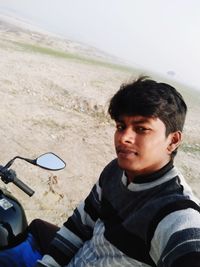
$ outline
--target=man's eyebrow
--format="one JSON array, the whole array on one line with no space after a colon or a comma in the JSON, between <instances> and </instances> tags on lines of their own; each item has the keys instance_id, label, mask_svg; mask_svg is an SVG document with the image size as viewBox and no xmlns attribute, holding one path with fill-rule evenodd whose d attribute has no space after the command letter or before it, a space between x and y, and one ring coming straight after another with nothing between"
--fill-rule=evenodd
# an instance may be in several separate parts
<instances>
[{"instance_id":1,"label":"man's eyebrow","mask_svg":"<svg viewBox=\"0 0 200 267\"><path fill-rule=\"evenodd\" d=\"M134 124L140 124L149 123L150 124L151 123L148 118L146 119L142 119L144 118L136 120L133 119L131 123ZM124 123L126 122L122 119L124 118L119 118L114 122L119 123Z\"/></svg>"}]
</instances>

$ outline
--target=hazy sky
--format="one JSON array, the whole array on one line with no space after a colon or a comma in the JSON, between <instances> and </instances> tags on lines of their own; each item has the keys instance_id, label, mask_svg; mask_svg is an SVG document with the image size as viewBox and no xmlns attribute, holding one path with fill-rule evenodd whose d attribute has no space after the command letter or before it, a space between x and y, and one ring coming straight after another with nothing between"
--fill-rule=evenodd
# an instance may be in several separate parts
<instances>
[{"instance_id":1,"label":"hazy sky","mask_svg":"<svg viewBox=\"0 0 200 267\"><path fill-rule=\"evenodd\" d=\"M18 15L31 21L35 24L43 28L56 33L61 34L67 38L85 43L99 48L111 54L127 60L137 67L141 67L165 74L169 71L173 71L176 73L175 78L191 85L199 88L200 78L199 72L200 68L200 0L92 0L0 0L0 12L4 11L8 8Z\"/></svg>"}]
</instances>

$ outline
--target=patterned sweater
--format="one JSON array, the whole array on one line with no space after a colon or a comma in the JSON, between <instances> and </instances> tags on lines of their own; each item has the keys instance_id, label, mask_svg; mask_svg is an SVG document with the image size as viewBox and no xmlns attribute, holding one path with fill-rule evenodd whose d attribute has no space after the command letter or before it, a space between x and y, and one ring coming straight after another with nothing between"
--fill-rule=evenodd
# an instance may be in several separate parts
<instances>
[{"instance_id":1,"label":"patterned sweater","mask_svg":"<svg viewBox=\"0 0 200 267\"><path fill-rule=\"evenodd\" d=\"M64 224L58 232L52 243L51 249L49 255L45 255L42 260L38 262L37 266L56 267L64 266L73 267L85 267L136 266L145 267L149 266L168 267L195 267L200 266L200 213L199 202L193 195L189 187L182 176L178 172L171 162L158 171L151 175L136 177L133 183L127 184L127 179L123 171L119 167L116 160L114 160L105 167L98 181L94 186L85 201L76 208L73 214Z\"/></svg>"}]
</instances>

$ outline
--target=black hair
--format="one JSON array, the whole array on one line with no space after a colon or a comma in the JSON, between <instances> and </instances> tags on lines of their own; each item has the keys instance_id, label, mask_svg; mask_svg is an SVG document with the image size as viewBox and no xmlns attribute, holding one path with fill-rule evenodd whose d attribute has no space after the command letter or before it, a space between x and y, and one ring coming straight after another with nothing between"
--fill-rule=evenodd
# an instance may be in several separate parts
<instances>
[{"instance_id":1,"label":"black hair","mask_svg":"<svg viewBox=\"0 0 200 267\"><path fill-rule=\"evenodd\" d=\"M187 107L185 102L181 94L173 87L168 84L164 83L160 83L153 80L146 76L142 76L130 83L126 84L122 84L120 88L112 98L111 98L108 110L109 115L110 114L111 118L117 121L124 115L129 116L139 115L149 117L157 117L162 120L165 125L166 129L166 137L170 133L177 131L182 131L184 126L185 118L187 111Z\"/></svg>"}]
</instances>

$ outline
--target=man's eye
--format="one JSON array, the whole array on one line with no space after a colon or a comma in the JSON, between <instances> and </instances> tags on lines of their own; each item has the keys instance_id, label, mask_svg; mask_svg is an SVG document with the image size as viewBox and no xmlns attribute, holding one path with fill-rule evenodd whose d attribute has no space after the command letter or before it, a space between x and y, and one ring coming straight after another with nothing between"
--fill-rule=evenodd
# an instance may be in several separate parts
<instances>
[{"instance_id":1,"label":"man's eye","mask_svg":"<svg viewBox=\"0 0 200 267\"><path fill-rule=\"evenodd\" d=\"M124 130L124 126L122 125L116 125L117 132L118 131L123 131Z\"/></svg>"},{"instance_id":2,"label":"man's eye","mask_svg":"<svg viewBox=\"0 0 200 267\"><path fill-rule=\"evenodd\" d=\"M149 131L150 129L149 128L141 127L137 127L136 130L136 132L141 133L145 133Z\"/></svg>"}]
</instances>

